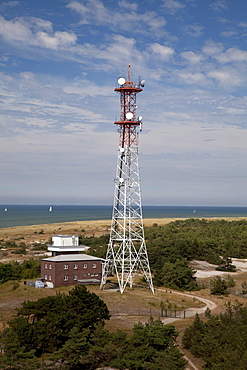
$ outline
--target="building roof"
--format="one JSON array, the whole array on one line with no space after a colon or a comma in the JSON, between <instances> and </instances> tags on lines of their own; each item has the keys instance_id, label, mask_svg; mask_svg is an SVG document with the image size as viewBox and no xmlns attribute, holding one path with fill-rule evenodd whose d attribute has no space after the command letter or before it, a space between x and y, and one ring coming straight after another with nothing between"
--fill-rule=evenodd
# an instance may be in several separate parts
<instances>
[{"instance_id":1,"label":"building roof","mask_svg":"<svg viewBox=\"0 0 247 370\"><path fill-rule=\"evenodd\" d=\"M79 238L79 236L77 235L67 234L63 235L65 234L55 234L51 236L54 237L60 237L64 238L63 237L67 238L70 237L68 238L74 237Z\"/></svg>"},{"instance_id":2,"label":"building roof","mask_svg":"<svg viewBox=\"0 0 247 370\"><path fill-rule=\"evenodd\" d=\"M72 246L60 246L49 244L48 245L48 251L66 252L69 251L73 252L76 251L84 251L90 247L84 246L86 245Z\"/></svg>"},{"instance_id":3,"label":"building roof","mask_svg":"<svg viewBox=\"0 0 247 370\"><path fill-rule=\"evenodd\" d=\"M63 262L82 261L104 261L104 259L97 257L85 254L68 254L64 255L60 255L52 257L47 257L49 258L42 259L42 261L57 262Z\"/></svg>"}]
</instances>

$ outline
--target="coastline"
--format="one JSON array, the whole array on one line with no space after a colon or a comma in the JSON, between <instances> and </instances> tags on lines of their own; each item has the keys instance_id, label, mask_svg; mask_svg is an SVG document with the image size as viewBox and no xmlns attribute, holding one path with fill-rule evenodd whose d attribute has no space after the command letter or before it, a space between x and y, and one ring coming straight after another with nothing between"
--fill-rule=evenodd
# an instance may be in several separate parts
<instances>
[{"instance_id":1,"label":"coastline","mask_svg":"<svg viewBox=\"0 0 247 370\"><path fill-rule=\"evenodd\" d=\"M25 226L18 226L3 228L0 229L0 239L13 239L17 238L19 239L23 238L26 241L31 238L40 241L44 241L48 239L55 234L77 234L77 235L82 233L87 236L93 235L98 236L109 233L111 225L111 220L92 220L88 221L76 221L61 223L44 224ZM145 227L149 227L155 224L159 225L164 225L173 222L177 220L185 220L189 218L150 218L143 220ZM232 221L247 220L247 217L212 217L203 219L210 220L221 220Z\"/></svg>"}]
</instances>

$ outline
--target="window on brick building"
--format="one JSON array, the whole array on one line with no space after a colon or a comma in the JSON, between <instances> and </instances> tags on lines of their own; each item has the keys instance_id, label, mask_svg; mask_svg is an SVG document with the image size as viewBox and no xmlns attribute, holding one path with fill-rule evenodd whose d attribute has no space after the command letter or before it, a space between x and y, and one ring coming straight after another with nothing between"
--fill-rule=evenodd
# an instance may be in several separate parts
<instances>
[{"instance_id":1,"label":"window on brick building","mask_svg":"<svg viewBox=\"0 0 247 370\"><path fill-rule=\"evenodd\" d=\"M44 277L46 281L47 279L47 275L45 273Z\"/></svg>"},{"instance_id":2,"label":"window on brick building","mask_svg":"<svg viewBox=\"0 0 247 370\"><path fill-rule=\"evenodd\" d=\"M49 268L48 267L47 263L45 263L45 269Z\"/></svg>"},{"instance_id":3,"label":"window on brick building","mask_svg":"<svg viewBox=\"0 0 247 370\"><path fill-rule=\"evenodd\" d=\"M92 268L96 268L97 266L96 262L95 264L94 262L92 265Z\"/></svg>"},{"instance_id":4,"label":"window on brick building","mask_svg":"<svg viewBox=\"0 0 247 370\"><path fill-rule=\"evenodd\" d=\"M78 264L74 264L74 269L78 269Z\"/></svg>"},{"instance_id":5,"label":"window on brick building","mask_svg":"<svg viewBox=\"0 0 247 370\"><path fill-rule=\"evenodd\" d=\"M49 276L49 280L51 281L52 280L52 276L50 274Z\"/></svg>"},{"instance_id":6,"label":"window on brick building","mask_svg":"<svg viewBox=\"0 0 247 370\"><path fill-rule=\"evenodd\" d=\"M87 268L87 264L85 262L83 265L84 270L85 269Z\"/></svg>"},{"instance_id":7,"label":"window on brick building","mask_svg":"<svg viewBox=\"0 0 247 370\"><path fill-rule=\"evenodd\" d=\"M66 276L68 275L64 276L64 281L68 281L68 276Z\"/></svg>"},{"instance_id":8,"label":"window on brick building","mask_svg":"<svg viewBox=\"0 0 247 370\"><path fill-rule=\"evenodd\" d=\"M52 269L52 265L50 263L49 265L49 269Z\"/></svg>"},{"instance_id":9,"label":"window on brick building","mask_svg":"<svg viewBox=\"0 0 247 370\"><path fill-rule=\"evenodd\" d=\"M73 278L73 280L78 280L78 275L74 275Z\"/></svg>"},{"instance_id":10,"label":"window on brick building","mask_svg":"<svg viewBox=\"0 0 247 370\"><path fill-rule=\"evenodd\" d=\"M68 264L64 264L64 269L68 269L69 268Z\"/></svg>"}]
</instances>

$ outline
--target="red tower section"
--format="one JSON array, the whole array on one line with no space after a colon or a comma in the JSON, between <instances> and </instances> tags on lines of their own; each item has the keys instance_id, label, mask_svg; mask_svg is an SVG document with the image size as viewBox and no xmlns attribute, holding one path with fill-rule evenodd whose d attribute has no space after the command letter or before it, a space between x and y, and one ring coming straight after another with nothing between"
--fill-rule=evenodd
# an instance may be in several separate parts
<instances>
[{"instance_id":1,"label":"red tower section","mask_svg":"<svg viewBox=\"0 0 247 370\"><path fill-rule=\"evenodd\" d=\"M118 83L119 87L115 88L114 92L115 91L120 93L120 120L113 123L119 125L120 129L120 142L119 144L122 148L125 144L130 147L132 144L137 145L137 140L136 127L141 126L142 122L142 117L137 117L136 114L137 108L136 101L136 97L137 93L143 91L144 81L140 81L137 86L135 81L130 81L130 65L128 65L128 78L127 82L123 77L118 78Z\"/></svg>"}]
</instances>

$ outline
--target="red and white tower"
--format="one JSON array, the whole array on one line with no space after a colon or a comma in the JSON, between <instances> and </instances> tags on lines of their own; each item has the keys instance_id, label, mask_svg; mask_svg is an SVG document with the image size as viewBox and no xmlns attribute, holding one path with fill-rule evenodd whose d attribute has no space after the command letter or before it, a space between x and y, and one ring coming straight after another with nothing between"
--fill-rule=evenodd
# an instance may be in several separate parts
<instances>
[{"instance_id":1,"label":"red and white tower","mask_svg":"<svg viewBox=\"0 0 247 370\"><path fill-rule=\"evenodd\" d=\"M120 93L120 120L113 123L118 125L120 134L119 140L117 166L115 182L115 190L111 229L109 242L106 257L106 261L103 267L101 286L101 290L106 283L107 277L111 274L116 274L118 281L120 292L123 293L127 284L132 287L134 275L137 272L142 274L148 283L151 290L154 294L152 279L144 236L140 187L138 159L138 137L142 124L142 117L137 115L136 97L143 89L145 81L143 80L137 83L130 80L130 64L128 67L128 76L127 80L122 77L119 78L115 91Z\"/></svg>"}]
</instances>

